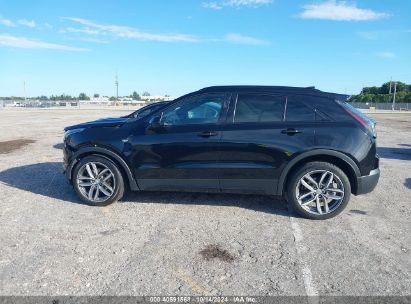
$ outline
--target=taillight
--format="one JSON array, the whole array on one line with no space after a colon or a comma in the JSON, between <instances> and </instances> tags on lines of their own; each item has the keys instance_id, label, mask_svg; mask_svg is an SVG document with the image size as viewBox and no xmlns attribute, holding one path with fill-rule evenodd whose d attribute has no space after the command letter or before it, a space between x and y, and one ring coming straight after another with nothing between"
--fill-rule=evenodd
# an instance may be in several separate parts
<instances>
[{"instance_id":1,"label":"taillight","mask_svg":"<svg viewBox=\"0 0 411 304\"><path fill-rule=\"evenodd\" d=\"M373 136L375 138L377 137L375 125L375 123L369 123L359 116L357 115L353 112L349 110L346 111L357 121L363 125L366 129L370 131L370 132Z\"/></svg>"},{"instance_id":2,"label":"taillight","mask_svg":"<svg viewBox=\"0 0 411 304\"><path fill-rule=\"evenodd\" d=\"M348 113L355 119L365 127L365 128L370 129L370 126L361 118L354 113L349 110L348 109Z\"/></svg>"}]
</instances>

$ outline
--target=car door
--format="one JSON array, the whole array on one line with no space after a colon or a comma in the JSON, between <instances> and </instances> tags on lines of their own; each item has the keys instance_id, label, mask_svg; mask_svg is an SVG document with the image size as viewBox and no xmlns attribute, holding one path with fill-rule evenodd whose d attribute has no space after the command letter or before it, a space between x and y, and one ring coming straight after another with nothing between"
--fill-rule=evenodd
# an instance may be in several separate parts
<instances>
[{"instance_id":1,"label":"car door","mask_svg":"<svg viewBox=\"0 0 411 304\"><path fill-rule=\"evenodd\" d=\"M144 190L151 189L219 190L218 174L219 148L222 126L222 122L225 118L226 112L228 106L226 94L201 94L182 99L166 108L161 114L161 118L156 125L148 125L142 135L133 137L133 163L134 173L140 188Z\"/></svg>"},{"instance_id":2,"label":"car door","mask_svg":"<svg viewBox=\"0 0 411 304\"><path fill-rule=\"evenodd\" d=\"M232 100L227 123L221 137L220 170L220 186L223 191L259 192L269 194L276 194L278 180L284 167L295 154L314 144L314 135L315 115L312 109L303 107L294 96L280 95L264 93L239 93L236 98ZM304 112L299 116L293 114L300 106ZM310 113L304 117L305 109ZM310 121L301 121L301 117L305 119Z\"/></svg>"}]
</instances>

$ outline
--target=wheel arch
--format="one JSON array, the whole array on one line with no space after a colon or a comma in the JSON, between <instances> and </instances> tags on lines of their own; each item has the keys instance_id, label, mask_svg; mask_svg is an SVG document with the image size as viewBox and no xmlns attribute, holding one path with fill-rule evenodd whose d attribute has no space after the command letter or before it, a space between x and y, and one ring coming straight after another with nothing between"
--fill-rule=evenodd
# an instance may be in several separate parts
<instances>
[{"instance_id":1,"label":"wheel arch","mask_svg":"<svg viewBox=\"0 0 411 304\"><path fill-rule=\"evenodd\" d=\"M351 188L351 193L356 193L358 185L357 177L361 175L358 167L356 163L348 156L340 152L331 150L321 149L312 151L306 152L296 157L291 161L287 165L283 171L280 177L278 184L277 191L277 195L283 195L287 188L288 181L293 172L299 168L303 165L309 162L318 161L327 162L335 165L341 169L347 176L350 182Z\"/></svg>"},{"instance_id":2,"label":"wheel arch","mask_svg":"<svg viewBox=\"0 0 411 304\"><path fill-rule=\"evenodd\" d=\"M94 155L105 158L113 162L117 165L124 177L131 190L135 191L136 190L140 190L135 180L132 172L129 166L125 160L117 153L109 149L95 146L96 147L86 147L82 148L73 155L73 159L67 171L67 173L69 180L72 180L72 176L73 170L77 163L82 159L87 156Z\"/></svg>"}]
</instances>

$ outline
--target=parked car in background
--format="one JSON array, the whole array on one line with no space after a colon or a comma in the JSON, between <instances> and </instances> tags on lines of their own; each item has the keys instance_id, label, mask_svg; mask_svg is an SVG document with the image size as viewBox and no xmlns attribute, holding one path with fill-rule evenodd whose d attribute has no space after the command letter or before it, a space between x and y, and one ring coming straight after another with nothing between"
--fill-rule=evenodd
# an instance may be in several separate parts
<instances>
[{"instance_id":1,"label":"parked car in background","mask_svg":"<svg viewBox=\"0 0 411 304\"><path fill-rule=\"evenodd\" d=\"M304 88L265 86L218 86L203 89L189 94L155 108L146 115L131 115L126 117L85 123L65 128L64 144L64 165L66 175L80 198L87 204L99 206L106 205L121 199L126 189L135 191L152 190L207 191L249 193L283 196L298 213L310 219L327 219L339 214L347 205L351 194L358 195L368 193L374 189L379 179L379 159L376 153L376 137L375 122L346 103L344 96L320 91L312 87Z\"/></svg>"}]
</instances>

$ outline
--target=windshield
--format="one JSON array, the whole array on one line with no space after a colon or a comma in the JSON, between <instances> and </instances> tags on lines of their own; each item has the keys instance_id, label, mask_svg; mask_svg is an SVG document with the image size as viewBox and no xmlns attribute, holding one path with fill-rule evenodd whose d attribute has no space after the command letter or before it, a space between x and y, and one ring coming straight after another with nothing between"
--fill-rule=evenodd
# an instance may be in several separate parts
<instances>
[{"instance_id":1,"label":"windshield","mask_svg":"<svg viewBox=\"0 0 411 304\"><path fill-rule=\"evenodd\" d=\"M157 103L156 103L143 107L127 116L127 117L132 118L139 119L143 118L147 116L153 112L163 107L168 103L164 102L159 102Z\"/></svg>"}]
</instances>

